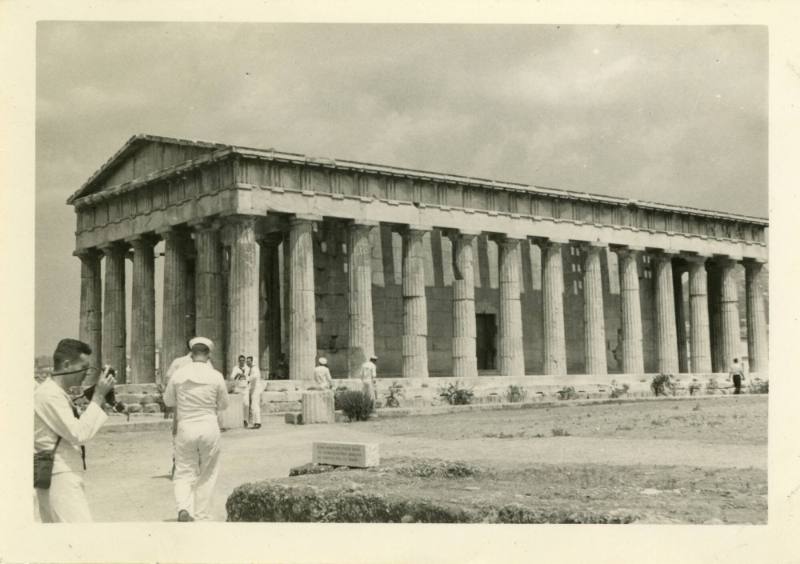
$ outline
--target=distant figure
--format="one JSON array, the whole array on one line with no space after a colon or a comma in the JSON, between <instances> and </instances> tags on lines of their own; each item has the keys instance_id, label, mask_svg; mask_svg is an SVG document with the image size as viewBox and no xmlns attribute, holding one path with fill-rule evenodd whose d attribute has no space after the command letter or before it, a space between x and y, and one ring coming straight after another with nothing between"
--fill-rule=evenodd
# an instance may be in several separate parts
<instances>
[{"instance_id":1,"label":"distant figure","mask_svg":"<svg viewBox=\"0 0 800 564\"><path fill-rule=\"evenodd\" d=\"M313 374L315 386L325 390L330 390L333 386L331 374L327 366L327 359L321 356L318 360L318 366L315 367Z\"/></svg>"},{"instance_id":2,"label":"distant figure","mask_svg":"<svg viewBox=\"0 0 800 564\"><path fill-rule=\"evenodd\" d=\"M250 392L250 387L247 374L246 359L245 355L239 355L237 359L238 363L232 370L230 374L229 380L233 382L233 392L240 395L243 407L243 427L248 428L248 423Z\"/></svg>"},{"instance_id":3,"label":"distant figure","mask_svg":"<svg viewBox=\"0 0 800 564\"><path fill-rule=\"evenodd\" d=\"M733 362L730 369L730 376L732 377L734 389L734 394L740 394L741 390L742 382L744 378L744 372L742 366L739 362L739 358L734 358Z\"/></svg>"},{"instance_id":4,"label":"distant figure","mask_svg":"<svg viewBox=\"0 0 800 564\"><path fill-rule=\"evenodd\" d=\"M179 522L210 519L209 506L218 474L220 430L217 417L219 412L228 406L228 398L224 377L207 362L213 346L212 340L201 337L191 339L192 363L177 370L168 381L163 400L167 406L175 406L178 419L178 430L175 442L175 460L176 466L173 486Z\"/></svg>"},{"instance_id":5,"label":"distant figure","mask_svg":"<svg viewBox=\"0 0 800 564\"><path fill-rule=\"evenodd\" d=\"M280 356L276 367L270 371L270 379L274 379L281 380L289 378L288 369L288 360L285 354L282 353Z\"/></svg>"},{"instance_id":6,"label":"distant figure","mask_svg":"<svg viewBox=\"0 0 800 564\"><path fill-rule=\"evenodd\" d=\"M254 360L252 356L246 357L246 364L247 376L249 384L249 421L252 429L257 429L261 428L261 405L260 407L261 394L264 390L265 384L261 377L260 369L254 364Z\"/></svg>"},{"instance_id":7,"label":"distant figure","mask_svg":"<svg viewBox=\"0 0 800 564\"><path fill-rule=\"evenodd\" d=\"M85 445L94 437L108 417L103 409L106 396L114 387L115 379L110 373L110 367L105 367L102 373L90 365L92 350L88 344L74 339L63 339L58 344L53 356L53 373L39 384L34 393L34 453L51 453L53 465L46 469L40 465L41 476L33 476L41 482L34 481L40 519L44 522L91 522L92 518L84 490L84 475L86 468ZM79 415L68 394L70 388L81 385L84 381L95 384L94 394L85 411Z\"/></svg>"},{"instance_id":8,"label":"distant figure","mask_svg":"<svg viewBox=\"0 0 800 564\"><path fill-rule=\"evenodd\" d=\"M362 364L360 372L360 379L361 377L364 392L375 401L377 400L377 393L376 384L377 370L376 363L378 359L374 354L369 359Z\"/></svg>"}]
</instances>

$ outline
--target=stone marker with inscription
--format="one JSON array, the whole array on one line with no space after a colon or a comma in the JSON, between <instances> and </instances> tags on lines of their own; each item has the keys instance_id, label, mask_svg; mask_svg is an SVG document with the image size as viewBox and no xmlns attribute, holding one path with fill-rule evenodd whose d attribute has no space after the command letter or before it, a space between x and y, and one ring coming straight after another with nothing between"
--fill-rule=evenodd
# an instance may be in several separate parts
<instances>
[{"instance_id":1,"label":"stone marker with inscription","mask_svg":"<svg viewBox=\"0 0 800 564\"><path fill-rule=\"evenodd\" d=\"M314 442L312 446L312 462L319 464L324 464L342 466L358 467L365 468L379 465L379 449L377 443L320 442Z\"/></svg>"}]
</instances>

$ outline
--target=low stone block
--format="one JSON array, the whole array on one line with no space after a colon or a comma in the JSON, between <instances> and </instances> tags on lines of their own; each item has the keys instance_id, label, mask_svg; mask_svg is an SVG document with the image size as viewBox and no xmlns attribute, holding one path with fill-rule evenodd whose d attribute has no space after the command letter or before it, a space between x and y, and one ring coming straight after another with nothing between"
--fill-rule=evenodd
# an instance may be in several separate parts
<instances>
[{"instance_id":1,"label":"low stone block","mask_svg":"<svg viewBox=\"0 0 800 564\"><path fill-rule=\"evenodd\" d=\"M302 393L302 408L303 420L305 424L320 423L333 423L335 419L334 416L334 397L332 392L328 391L307 391Z\"/></svg>"},{"instance_id":2,"label":"low stone block","mask_svg":"<svg viewBox=\"0 0 800 564\"><path fill-rule=\"evenodd\" d=\"M289 412L285 414L285 423L290 424L302 424L302 413L293 412Z\"/></svg>"},{"instance_id":3,"label":"low stone block","mask_svg":"<svg viewBox=\"0 0 800 564\"><path fill-rule=\"evenodd\" d=\"M161 413L161 407L159 404L155 403L145 403L147 404L143 404L143 412L146 413Z\"/></svg>"},{"instance_id":4,"label":"low stone block","mask_svg":"<svg viewBox=\"0 0 800 564\"><path fill-rule=\"evenodd\" d=\"M142 411L143 409L141 404L137 403L132 403L130 404L126 404L126 411L129 413L138 413Z\"/></svg>"},{"instance_id":5,"label":"low stone block","mask_svg":"<svg viewBox=\"0 0 800 564\"><path fill-rule=\"evenodd\" d=\"M358 467L363 468L376 466L380 463L379 456L379 447L377 443L322 442L314 442L312 445L312 462L318 464L326 464L340 466Z\"/></svg>"}]
</instances>

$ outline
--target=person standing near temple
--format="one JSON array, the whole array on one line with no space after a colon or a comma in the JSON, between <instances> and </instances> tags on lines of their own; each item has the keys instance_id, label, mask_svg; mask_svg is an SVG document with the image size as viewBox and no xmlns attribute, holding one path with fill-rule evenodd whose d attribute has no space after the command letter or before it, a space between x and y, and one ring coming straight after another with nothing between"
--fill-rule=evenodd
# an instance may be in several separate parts
<instances>
[{"instance_id":1,"label":"person standing near temple","mask_svg":"<svg viewBox=\"0 0 800 564\"><path fill-rule=\"evenodd\" d=\"M331 374L327 366L327 359L321 356L318 360L318 365L314 368L313 377L315 386L325 390L331 390L333 386Z\"/></svg>"},{"instance_id":2,"label":"person standing near temple","mask_svg":"<svg viewBox=\"0 0 800 564\"><path fill-rule=\"evenodd\" d=\"M734 389L734 394L740 394L741 390L742 382L744 378L744 372L742 366L739 362L739 358L734 358L730 370L730 377L732 378Z\"/></svg>"},{"instance_id":3,"label":"person standing near temple","mask_svg":"<svg viewBox=\"0 0 800 564\"><path fill-rule=\"evenodd\" d=\"M250 395L250 386L247 374L246 359L245 355L239 355L236 367L235 365L230 374L229 380L233 382L233 392L240 395L243 408L243 426L247 429L248 423L248 418Z\"/></svg>"},{"instance_id":4,"label":"person standing near temple","mask_svg":"<svg viewBox=\"0 0 800 564\"><path fill-rule=\"evenodd\" d=\"M360 375L363 385L363 390L373 401L377 401L377 391L376 384L377 372L376 361L379 359L373 355L361 365Z\"/></svg>"},{"instance_id":5,"label":"person standing near temple","mask_svg":"<svg viewBox=\"0 0 800 564\"><path fill-rule=\"evenodd\" d=\"M74 339L62 339L58 344L53 356L53 372L38 385L34 392L34 453L52 452L52 467L44 471L45 482L49 476L49 486L45 483L40 483L36 491L40 519L44 522L91 522L92 518L84 490L84 474L86 469L85 446L97 433L108 417L103 408L106 396L114 387L115 379L110 373L110 367L106 367L97 379L91 400L82 414L78 414L68 393L69 389L93 379L89 373L98 369L89 366L92 350L88 344ZM35 484L41 476L35 476Z\"/></svg>"},{"instance_id":6,"label":"person standing near temple","mask_svg":"<svg viewBox=\"0 0 800 564\"><path fill-rule=\"evenodd\" d=\"M247 377L250 385L249 392L249 418L251 429L257 429L261 428L261 394L264 390L265 384L261 377L260 369L254 363L254 357L248 356L246 360Z\"/></svg>"},{"instance_id":7,"label":"person standing near temple","mask_svg":"<svg viewBox=\"0 0 800 564\"><path fill-rule=\"evenodd\" d=\"M190 341L192 358L192 363L177 370L168 381L164 396L164 403L169 406L175 406L178 419L178 430L175 441L175 462L176 466L173 484L179 522L210 519L209 508L219 470L220 438L218 414L228 406L227 390L223 375L207 362L214 345L210 338L196 337Z\"/></svg>"}]
</instances>

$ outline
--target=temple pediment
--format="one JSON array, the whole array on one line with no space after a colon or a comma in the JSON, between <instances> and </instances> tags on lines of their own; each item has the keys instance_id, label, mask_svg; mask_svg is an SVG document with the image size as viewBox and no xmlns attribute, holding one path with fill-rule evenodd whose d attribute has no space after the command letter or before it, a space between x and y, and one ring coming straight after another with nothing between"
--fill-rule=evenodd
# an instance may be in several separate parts
<instances>
[{"instance_id":1,"label":"temple pediment","mask_svg":"<svg viewBox=\"0 0 800 564\"><path fill-rule=\"evenodd\" d=\"M225 147L225 145L139 134L132 137L97 171L69 198L67 203L72 203L75 199L100 192L126 183L142 179L150 175L181 164Z\"/></svg>"}]
</instances>

